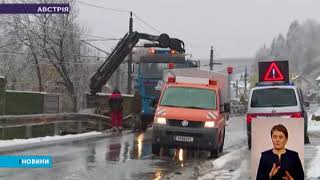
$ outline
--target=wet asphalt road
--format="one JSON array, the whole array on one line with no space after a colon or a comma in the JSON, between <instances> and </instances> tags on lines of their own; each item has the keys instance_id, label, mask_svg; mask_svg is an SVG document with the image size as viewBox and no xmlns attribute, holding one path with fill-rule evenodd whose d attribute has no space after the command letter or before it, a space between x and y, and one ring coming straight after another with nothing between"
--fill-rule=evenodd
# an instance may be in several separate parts
<instances>
[{"instance_id":1,"label":"wet asphalt road","mask_svg":"<svg viewBox=\"0 0 320 180\"><path fill-rule=\"evenodd\" d=\"M208 160L208 152L190 152L172 149L162 154L162 156L153 156L151 152L151 129L144 133L125 133L121 136L115 135L107 138L70 143L12 153L10 155L51 155L53 158L53 167L49 169L0 169L0 180L41 180L46 179L51 180L97 180L106 179L110 180L153 179L159 179L166 174L178 171L182 168L190 167L198 165ZM237 117L232 117L226 130L225 153L229 152L238 147L244 144L243 140L238 140L245 135L245 129L243 123L243 118Z\"/></svg>"}]
</instances>

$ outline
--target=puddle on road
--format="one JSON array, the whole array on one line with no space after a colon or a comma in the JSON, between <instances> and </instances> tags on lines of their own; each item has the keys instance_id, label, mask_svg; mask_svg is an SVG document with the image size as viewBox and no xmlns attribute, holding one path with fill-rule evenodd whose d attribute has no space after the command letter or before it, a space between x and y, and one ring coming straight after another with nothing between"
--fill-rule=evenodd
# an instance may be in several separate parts
<instances>
[{"instance_id":1,"label":"puddle on road","mask_svg":"<svg viewBox=\"0 0 320 180\"><path fill-rule=\"evenodd\" d=\"M111 142L111 140L107 146L106 158L107 162L112 164L116 163L124 163L129 160L133 160L150 161L145 163L146 167L148 164L153 171L145 172L137 172L135 178L140 179L153 179L155 180L160 179L166 174L187 166L191 164L194 165L200 164L208 159L209 153L201 151L189 151L182 149L172 149L162 148L161 153L159 156L152 155L152 147L151 143L150 134L141 133L139 134L135 134L130 138L122 139L119 141ZM130 139L133 141L131 144L128 140ZM142 169L145 167L141 167Z\"/></svg>"}]
</instances>

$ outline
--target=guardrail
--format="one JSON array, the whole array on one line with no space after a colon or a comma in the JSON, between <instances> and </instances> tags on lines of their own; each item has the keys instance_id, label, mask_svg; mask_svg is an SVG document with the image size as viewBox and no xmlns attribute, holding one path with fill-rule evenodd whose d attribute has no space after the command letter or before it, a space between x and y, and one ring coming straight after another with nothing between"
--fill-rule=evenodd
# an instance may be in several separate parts
<instances>
[{"instance_id":1,"label":"guardrail","mask_svg":"<svg viewBox=\"0 0 320 180\"><path fill-rule=\"evenodd\" d=\"M61 114L48 114L26 115L20 115L0 116L0 123L1 139L8 139L5 137L8 129L17 129L16 132L17 136L13 138L29 138L35 137L32 135L36 129L33 127L40 126L53 126L53 133L49 131L47 135L61 135L61 130L68 129L69 132L76 133L82 133L85 131L84 128L89 127L93 130L101 131L111 127L111 118L107 116L98 115L94 114L72 113L65 113ZM131 114L123 118L123 123L124 127L130 127L130 120L135 117ZM86 126L83 125L86 123Z\"/></svg>"}]
</instances>

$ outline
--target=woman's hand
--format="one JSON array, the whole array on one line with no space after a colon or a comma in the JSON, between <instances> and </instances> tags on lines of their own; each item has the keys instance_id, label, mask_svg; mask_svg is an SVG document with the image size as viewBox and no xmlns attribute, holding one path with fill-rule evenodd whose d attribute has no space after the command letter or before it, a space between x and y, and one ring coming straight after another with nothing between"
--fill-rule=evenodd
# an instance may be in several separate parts
<instances>
[{"instance_id":1,"label":"woman's hand","mask_svg":"<svg viewBox=\"0 0 320 180\"><path fill-rule=\"evenodd\" d=\"M273 166L269 174L269 177L270 179L279 171L280 167L279 165L277 168L275 163L273 163Z\"/></svg>"},{"instance_id":2,"label":"woman's hand","mask_svg":"<svg viewBox=\"0 0 320 180\"><path fill-rule=\"evenodd\" d=\"M294 180L294 178L290 175L288 171L286 171L286 176L283 177L284 180Z\"/></svg>"}]
</instances>

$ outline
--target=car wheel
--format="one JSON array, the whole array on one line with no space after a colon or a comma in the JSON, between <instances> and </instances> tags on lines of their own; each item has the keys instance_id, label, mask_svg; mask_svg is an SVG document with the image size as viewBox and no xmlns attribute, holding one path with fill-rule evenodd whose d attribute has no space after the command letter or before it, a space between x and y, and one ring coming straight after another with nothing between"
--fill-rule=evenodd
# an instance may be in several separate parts
<instances>
[{"instance_id":1,"label":"car wheel","mask_svg":"<svg viewBox=\"0 0 320 180\"><path fill-rule=\"evenodd\" d=\"M248 136L248 148L250 151L251 147L251 138L252 137Z\"/></svg>"},{"instance_id":2,"label":"car wheel","mask_svg":"<svg viewBox=\"0 0 320 180\"><path fill-rule=\"evenodd\" d=\"M307 135L305 135L304 142L304 144L310 144L309 136Z\"/></svg>"},{"instance_id":3,"label":"car wheel","mask_svg":"<svg viewBox=\"0 0 320 180\"><path fill-rule=\"evenodd\" d=\"M222 142L219 148L219 152L222 153L223 151L224 144L225 136L225 129L224 127L223 136Z\"/></svg>"},{"instance_id":4,"label":"car wheel","mask_svg":"<svg viewBox=\"0 0 320 180\"><path fill-rule=\"evenodd\" d=\"M219 148L215 148L215 149L210 150L210 158L218 158L220 153L219 152Z\"/></svg>"},{"instance_id":5,"label":"car wheel","mask_svg":"<svg viewBox=\"0 0 320 180\"><path fill-rule=\"evenodd\" d=\"M157 144L152 144L152 154L159 155L160 152L161 146Z\"/></svg>"}]
</instances>

